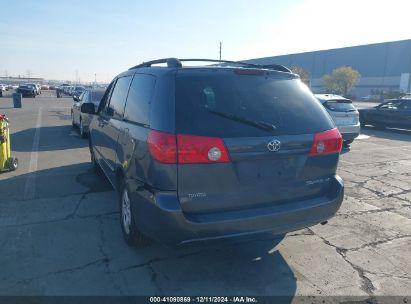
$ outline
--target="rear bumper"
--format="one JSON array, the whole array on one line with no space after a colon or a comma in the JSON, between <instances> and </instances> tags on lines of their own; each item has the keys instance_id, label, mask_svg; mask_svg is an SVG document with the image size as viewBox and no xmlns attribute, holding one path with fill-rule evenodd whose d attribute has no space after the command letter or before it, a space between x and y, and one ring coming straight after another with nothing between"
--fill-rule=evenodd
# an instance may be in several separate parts
<instances>
[{"instance_id":1,"label":"rear bumper","mask_svg":"<svg viewBox=\"0 0 411 304\"><path fill-rule=\"evenodd\" d=\"M360 124L358 123L357 125L339 126L337 126L343 138L343 140L352 140L359 136L360 132Z\"/></svg>"},{"instance_id":2,"label":"rear bumper","mask_svg":"<svg viewBox=\"0 0 411 304\"><path fill-rule=\"evenodd\" d=\"M343 200L344 192L343 182L340 177L335 176L328 194L318 198L294 202L262 208L225 212L187 215L181 209L176 192L157 192L153 194L141 189L141 185L130 183L132 206L132 211L138 227L141 231L157 241L169 245L176 245L196 241L226 238L265 232L272 232L276 234L281 234L318 224L332 217L338 210Z\"/></svg>"}]
</instances>

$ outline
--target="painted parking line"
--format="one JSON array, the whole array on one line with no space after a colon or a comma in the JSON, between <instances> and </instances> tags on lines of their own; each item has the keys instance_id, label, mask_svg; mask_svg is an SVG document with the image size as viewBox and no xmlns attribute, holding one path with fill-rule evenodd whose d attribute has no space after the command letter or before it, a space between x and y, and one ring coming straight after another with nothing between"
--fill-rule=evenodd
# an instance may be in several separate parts
<instances>
[{"instance_id":1,"label":"painted parking line","mask_svg":"<svg viewBox=\"0 0 411 304\"><path fill-rule=\"evenodd\" d=\"M28 177L25 184L24 196L24 200L35 199L35 190L36 174L38 163L38 150L40 138L40 132L42 117L42 107L40 107L38 113L35 133L33 141L32 149L30 157L30 163L28 173Z\"/></svg>"},{"instance_id":2,"label":"painted parking line","mask_svg":"<svg viewBox=\"0 0 411 304\"><path fill-rule=\"evenodd\" d=\"M359 140L364 139L368 139L371 137L369 136L364 134L360 134L356 139L361 139Z\"/></svg>"}]
</instances>

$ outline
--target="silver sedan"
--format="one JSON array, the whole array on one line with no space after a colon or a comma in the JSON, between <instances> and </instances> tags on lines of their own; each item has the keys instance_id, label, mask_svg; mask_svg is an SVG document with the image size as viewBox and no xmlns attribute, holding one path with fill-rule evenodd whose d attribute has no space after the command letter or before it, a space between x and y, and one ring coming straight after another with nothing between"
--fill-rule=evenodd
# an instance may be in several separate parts
<instances>
[{"instance_id":1,"label":"silver sedan","mask_svg":"<svg viewBox=\"0 0 411 304\"><path fill-rule=\"evenodd\" d=\"M90 103L94 104L96 112L97 110L101 99L105 93L105 89L88 89L83 92L79 97L73 97L75 102L72 107L71 113L72 123L73 127L78 127L79 132L81 137L86 137L88 133L88 130L92 115L81 112L81 106L85 103Z\"/></svg>"}]
</instances>

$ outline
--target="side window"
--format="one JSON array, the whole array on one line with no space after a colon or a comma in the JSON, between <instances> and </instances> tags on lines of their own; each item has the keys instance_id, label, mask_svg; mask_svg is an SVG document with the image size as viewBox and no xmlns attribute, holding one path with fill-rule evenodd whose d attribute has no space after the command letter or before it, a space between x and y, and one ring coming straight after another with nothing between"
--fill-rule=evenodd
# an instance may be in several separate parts
<instances>
[{"instance_id":1,"label":"side window","mask_svg":"<svg viewBox=\"0 0 411 304\"><path fill-rule=\"evenodd\" d=\"M380 107L382 109L397 110L399 105L400 105L401 102L397 101L395 102L389 102L385 104Z\"/></svg>"},{"instance_id":2,"label":"side window","mask_svg":"<svg viewBox=\"0 0 411 304\"><path fill-rule=\"evenodd\" d=\"M111 95L108 107L106 109L106 114L116 119L121 119L124 112L124 108L128 92L132 78L132 76L125 76L127 77L122 77L118 79L111 94Z\"/></svg>"},{"instance_id":3,"label":"side window","mask_svg":"<svg viewBox=\"0 0 411 304\"><path fill-rule=\"evenodd\" d=\"M398 108L402 110L405 110L410 111L411 109L411 101L402 101L401 105Z\"/></svg>"},{"instance_id":4,"label":"side window","mask_svg":"<svg viewBox=\"0 0 411 304\"><path fill-rule=\"evenodd\" d=\"M154 92L155 82L155 77L151 75L143 74L135 74L134 78L131 84L128 96L124 114L124 119L130 122L136 123L138 124L149 125L149 119L150 105L152 97Z\"/></svg>"},{"instance_id":5,"label":"side window","mask_svg":"<svg viewBox=\"0 0 411 304\"><path fill-rule=\"evenodd\" d=\"M83 102L84 98L85 92L82 93L78 96L80 97L78 97L80 102Z\"/></svg>"},{"instance_id":6,"label":"side window","mask_svg":"<svg viewBox=\"0 0 411 304\"><path fill-rule=\"evenodd\" d=\"M98 108L98 113L103 112L105 111L107 103L108 103L109 97L110 97L113 90L114 86L116 82L116 79L114 79L109 85L106 90L102 98Z\"/></svg>"},{"instance_id":7,"label":"side window","mask_svg":"<svg viewBox=\"0 0 411 304\"><path fill-rule=\"evenodd\" d=\"M85 93L84 91L80 97L81 102L83 103L87 103L88 101L89 92L87 91L85 91Z\"/></svg>"}]
</instances>

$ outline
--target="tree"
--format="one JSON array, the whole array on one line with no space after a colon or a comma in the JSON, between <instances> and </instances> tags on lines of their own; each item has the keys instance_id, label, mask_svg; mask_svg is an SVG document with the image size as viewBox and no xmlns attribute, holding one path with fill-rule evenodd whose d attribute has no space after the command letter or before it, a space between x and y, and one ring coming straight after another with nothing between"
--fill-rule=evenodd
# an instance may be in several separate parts
<instances>
[{"instance_id":1,"label":"tree","mask_svg":"<svg viewBox=\"0 0 411 304\"><path fill-rule=\"evenodd\" d=\"M324 87L330 92L340 94L346 95L358 82L361 76L358 71L355 70L351 67L347 66L343 66L334 70L330 75L324 75L322 79Z\"/></svg>"},{"instance_id":2,"label":"tree","mask_svg":"<svg viewBox=\"0 0 411 304\"><path fill-rule=\"evenodd\" d=\"M310 76L309 72L308 72L302 68L297 66L292 66L291 69L291 71L295 74L299 75L301 80L302 81L307 85L311 84L310 83Z\"/></svg>"}]
</instances>

